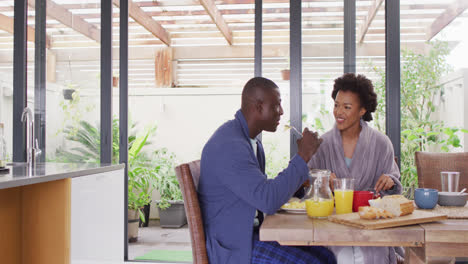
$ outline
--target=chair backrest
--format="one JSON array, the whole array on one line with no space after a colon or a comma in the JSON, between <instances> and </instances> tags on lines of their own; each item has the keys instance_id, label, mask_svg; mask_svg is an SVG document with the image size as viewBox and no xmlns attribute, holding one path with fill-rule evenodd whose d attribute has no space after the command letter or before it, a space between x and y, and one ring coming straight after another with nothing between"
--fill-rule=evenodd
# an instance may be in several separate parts
<instances>
[{"instance_id":1,"label":"chair backrest","mask_svg":"<svg viewBox=\"0 0 468 264\"><path fill-rule=\"evenodd\" d=\"M189 162L180 165L175 168L176 173L181 189L184 201L186 214L190 232L192 246L193 264L209 264L206 250L205 237L202 216L197 194L197 190L200 173L200 160Z\"/></svg>"},{"instance_id":2,"label":"chair backrest","mask_svg":"<svg viewBox=\"0 0 468 264\"><path fill-rule=\"evenodd\" d=\"M445 171L456 171L460 172L459 186L459 190L466 187L468 188L468 152L452 153L442 153L420 152L415 152L415 161L417 169L419 188L433 188L441 191L441 181L440 172Z\"/></svg>"}]
</instances>

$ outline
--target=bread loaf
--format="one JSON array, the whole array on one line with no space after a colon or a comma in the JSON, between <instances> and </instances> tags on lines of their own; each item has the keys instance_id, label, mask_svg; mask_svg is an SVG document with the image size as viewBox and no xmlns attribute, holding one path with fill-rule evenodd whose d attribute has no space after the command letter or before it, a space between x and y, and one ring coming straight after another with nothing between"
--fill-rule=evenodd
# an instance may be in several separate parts
<instances>
[{"instance_id":1,"label":"bread loaf","mask_svg":"<svg viewBox=\"0 0 468 264\"><path fill-rule=\"evenodd\" d=\"M383 199L370 200L369 202L372 208L373 207L380 208L385 210L391 213L396 216L401 216L411 214L414 210L414 206L413 202L401 195L389 195L382 198Z\"/></svg>"},{"instance_id":2,"label":"bread loaf","mask_svg":"<svg viewBox=\"0 0 468 264\"><path fill-rule=\"evenodd\" d=\"M374 207L366 206L363 206L359 207L359 215L361 219L373 220L374 219L379 219L383 218L384 219L389 218L393 218L394 216L393 214L383 209Z\"/></svg>"}]
</instances>

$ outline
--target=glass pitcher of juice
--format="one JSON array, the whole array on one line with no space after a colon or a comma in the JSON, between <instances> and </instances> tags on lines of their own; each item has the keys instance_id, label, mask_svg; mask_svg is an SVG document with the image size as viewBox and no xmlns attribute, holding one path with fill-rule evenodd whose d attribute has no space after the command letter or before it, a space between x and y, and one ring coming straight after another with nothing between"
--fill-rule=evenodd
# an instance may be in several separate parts
<instances>
[{"instance_id":1,"label":"glass pitcher of juice","mask_svg":"<svg viewBox=\"0 0 468 264\"><path fill-rule=\"evenodd\" d=\"M311 184L309 188L306 191L305 197L306 209L307 215L312 218L325 218L333 213L334 205L333 195L329 186L330 171L324 170L313 169L309 171L309 176Z\"/></svg>"}]
</instances>

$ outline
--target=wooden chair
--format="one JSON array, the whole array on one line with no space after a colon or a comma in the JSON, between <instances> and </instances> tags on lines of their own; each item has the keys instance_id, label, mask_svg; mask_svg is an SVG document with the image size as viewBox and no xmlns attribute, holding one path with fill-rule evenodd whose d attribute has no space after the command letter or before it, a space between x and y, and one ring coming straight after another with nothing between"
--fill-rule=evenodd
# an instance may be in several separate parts
<instances>
[{"instance_id":1,"label":"wooden chair","mask_svg":"<svg viewBox=\"0 0 468 264\"><path fill-rule=\"evenodd\" d=\"M440 172L445 171L456 171L460 172L459 185L459 190L468 186L468 152L452 153L441 153L419 152L415 152L415 161L417 169L419 188L433 188L441 191L441 181Z\"/></svg>"},{"instance_id":2,"label":"wooden chair","mask_svg":"<svg viewBox=\"0 0 468 264\"><path fill-rule=\"evenodd\" d=\"M209 264L206 250L205 237L202 216L197 194L197 190L200 174L200 160L199 160L179 165L175 169L176 173L182 192L190 233L192 247L193 263L196 264Z\"/></svg>"}]
</instances>

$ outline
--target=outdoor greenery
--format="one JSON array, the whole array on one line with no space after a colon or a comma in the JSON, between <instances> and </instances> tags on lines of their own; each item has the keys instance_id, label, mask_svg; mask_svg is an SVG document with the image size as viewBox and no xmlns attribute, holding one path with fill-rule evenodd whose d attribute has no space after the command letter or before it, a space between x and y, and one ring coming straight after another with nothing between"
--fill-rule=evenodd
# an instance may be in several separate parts
<instances>
[{"instance_id":1,"label":"outdoor greenery","mask_svg":"<svg viewBox=\"0 0 468 264\"><path fill-rule=\"evenodd\" d=\"M159 190L161 194L161 202L157 204L162 208L169 208L168 200L182 200L181 192L174 172L175 162L175 155L169 152L164 148L149 152L148 147L152 143L148 140L156 133L156 126L148 127L140 135L136 131L136 124L131 122L130 123L129 135L128 139L129 143L128 162L129 166L128 175L128 208L138 211L141 219L143 220L143 215L141 208L151 202L152 193L155 188ZM77 127L67 127L64 131L68 140L76 145L68 150L61 148L57 150L57 162L90 163L98 163L100 159L100 131L98 127L83 120L79 122ZM113 148L112 163L116 164L119 160L119 119L113 118Z\"/></svg>"},{"instance_id":2,"label":"outdoor greenery","mask_svg":"<svg viewBox=\"0 0 468 264\"><path fill-rule=\"evenodd\" d=\"M438 107L438 103L444 94L444 89L440 82L441 78L451 70L445 58L449 53L448 43L444 42L433 42L429 54L420 54L407 50L402 50L401 67L401 178L404 187L414 187L418 186L416 169L414 159L416 151L427 151L436 149L443 152L462 147L460 143L459 132L467 133L467 130L445 125L444 121L435 119L433 115ZM380 79L374 82L375 89L378 95L378 108L374 116L376 128L385 133L385 69L372 66L373 70L377 73Z\"/></svg>"},{"instance_id":3,"label":"outdoor greenery","mask_svg":"<svg viewBox=\"0 0 468 264\"><path fill-rule=\"evenodd\" d=\"M289 154L279 154L278 144L279 143L271 140L264 140L263 144L265 152L265 164L266 162L265 171L269 179L275 178L278 174L288 166L289 158Z\"/></svg>"},{"instance_id":4,"label":"outdoor greenery","mask_svg":"<svg viewBox=\"0 0 468 264\"><path fill-rule=\"evenodd\" d=\"M70 83L66 83L66 89L73 89L74 91L72 95L72 100L60 99L59 105L62 110L64 117L62 125L62 129L59 129L56 133L57 135L63 133L66 128L70 128L67 134L77 134L77 125L82 118L83 118L83 114L80 107L82 103L80 99L80 90L77 85ZM92 106L86 106L84 110L88 112L92 110Z\"/></svg>"},{"instance_id":5,"label":"outdoor greenery","mask_svg":"<svg viewBox=\"0 0 468 264\"><path fill-rule=\"evenodd\" d=\"M160 201L156 202L159 208L164 209L170 207L170 201L179 201L183 200L183 199L179 184L175 174L176 158L174 154L169 152L166 148L162 148L157 150L153 152L153 156L152 161L156 171L157 169L159 175L156 179L155 186L160 194Z\"/></svg>"}]
</instances>

